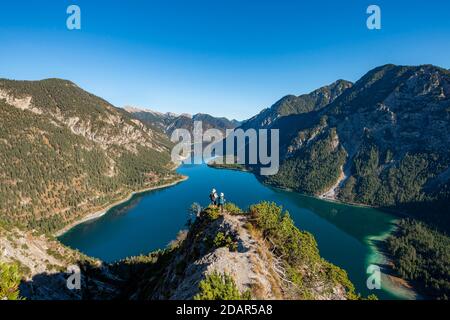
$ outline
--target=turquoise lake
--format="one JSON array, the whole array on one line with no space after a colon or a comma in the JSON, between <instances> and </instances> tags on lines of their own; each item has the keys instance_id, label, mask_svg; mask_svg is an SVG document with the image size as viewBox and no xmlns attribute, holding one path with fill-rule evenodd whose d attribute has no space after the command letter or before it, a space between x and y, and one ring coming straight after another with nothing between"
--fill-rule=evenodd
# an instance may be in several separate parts
<instances>
[{"instance_id":1,"label":"turquoise lake","mask_svg":"<svg viewBox=\"0 0 450 320\"><path fill-rule=\"evenodd\" d=\"M395 299L394 295L384 290L369 290L366 285L367 275L366 270L374 253L368 242L369 237L384 234L391 228L395 216L378 210L335 203L269 187L262 184L250 173L228 170L210 168L204 165L183 165L177 171L190 178L174 186L136 195L127 202L112 209L105 215L95 220L88 221L73 228L59 238L61 242L88 255L110 262L133 255L146 254L159 248L164 248L177 235L178 231L185 228L189 208L194 201L205 207L209 202L208 195L212 187L225 194L227 201L235 203L242 208L261 201L273 201L289 211L297 226L301 229L311 232L316 238L321 254L324 258L346 270L358 293L365 295L373 293L383 299Z\"/></svg>"}]
</instances>

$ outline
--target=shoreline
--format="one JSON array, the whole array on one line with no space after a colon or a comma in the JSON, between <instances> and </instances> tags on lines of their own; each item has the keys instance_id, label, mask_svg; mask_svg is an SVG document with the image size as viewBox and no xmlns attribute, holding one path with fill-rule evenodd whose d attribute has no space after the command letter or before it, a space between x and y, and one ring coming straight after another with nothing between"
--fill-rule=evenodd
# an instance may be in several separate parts
<instances>
[{"instance_id":1,"label":"shoreline","mask_svg":"<svg viewBox=\"0 0 450 320\"><path fill-rule=\"evenodd\" d=\"M354 202L345 202L335 198L329 196L308 194L296 191L292 189L284 187L271 185L264 182L259 179L258 175L254 174L251 170L245 169L236 168L216 167L212 165L206 164L211 168L219 170L227 170L238 171L246 173L250 173L254 175L259 182L268 187L276 189L283 191L293 192L303 196L325 201L338 204L356 207L374 209L382 211L396 216L400 218L408 218L412 216L404 212L396 211L388 209L384 207L376 206Z\"/></svg>"},{"instance_id":2,"label":"shoreline","mask_svg":"<svg viewBox=\"0 0 450 320\"><path fill-rule=\"evenodd\" d=\"M135 195L155 190L170 187L185 181L190 177L186 176L182 176L177 180L166 184L155 186L153 186L136 191L132 191L128 196L111 204L108 205L104 208L88 214L82 218L73 222L61 229L53 233L53 237L59 237L66 233L76 226L89 221L97 219L103 216L109 212L113 208L130 200Z\"/></svg>"},{"instance_id":3,"label":"shoreline","mask_svg":"<svg viewBox=\"0 0 450 320\"><path fill-rule=\"evenodd\" d=\"M366 242L371 252L366 260L366 265L371 265L371 264L380 266L381 270L381 283L383 289L396 297L405 300L417 300L421 299L421 296L407 280L401 278L394 273L392 269L393 262L387 254L375 243L378 241L385 241L397 228L398 219L395 219L391 222L394 224L390 229L379 235L370 236L366 238Z\"/></svg>"},{"instance_id":4,"label":"shoreline","mask_svg":"<svg viewBox=\"0 0 450 320\"><path fill-rule=\"evenodd\" d=\"M228 170L244 172L251 173L251 171L247 169L243 168L234 167L221 167L214 164L211 164L207 163L207 166L214 169L221 170Z\"/></svg>"},{"instance_id":5,"label":"shoreline","mask_svg":"<svg viewBox=\"0 0 450 320\"><path fill-rule=\"evenodd\" d=\"M340 204L357 207L366 208L370 208L384 211L388 211L380 207L373 206L364 204L349 202L344 202L335 198L329 196L319 195L308 194L299 192L289 188L278 186L271 185L264 182L259 179L258 175L254 174L257 180L264 185L269 187L283 191L293 192L303 196L317 199L329 202ZM238 171L248 173L254 173L251 170L239 168L225 167L220 167L207 163L208 167L219 170L227 170ZM401 215L398 213L390 212L388 213L393 213L396 215Z\"/></svg>"}]
</instances>

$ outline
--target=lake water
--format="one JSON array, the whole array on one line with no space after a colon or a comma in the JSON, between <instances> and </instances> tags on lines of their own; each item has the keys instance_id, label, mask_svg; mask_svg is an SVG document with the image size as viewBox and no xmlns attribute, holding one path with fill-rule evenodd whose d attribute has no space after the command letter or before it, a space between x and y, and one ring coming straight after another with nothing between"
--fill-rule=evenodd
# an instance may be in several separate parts
<instances>
[{"instance_id":1,"label":"lake water","mask_svg":"<svg viewBox=\"0 0 450 320\"><path fill-rule=\"evenodd\" d=\"M212 187L225 194L227 201L235 203L242 208L264 200L276 202L290 212L291 216L299 228L311 232L316 238L321 254L324 258L346 270L357 291L364 295L375 293L379 298L388 299L397 298L393 294L385 290L368 290L366 284L367 277L366 270L374 255L373 249L369 244L369 237L381 235L389 230L395 217L375 209L351 206L325 201L291 192L280 190L263 185L250 173L228 170L214 169L204 165L183 165L177 171L190 178L186 181L168 188L152 191L134 196L131 200L112 209L105 215L95 220L88 221L73 228L59 238L61 242L86 254L110 262L133 255L146 254L156 249L165 247L185 225L189 208L194 201L205 207L209 202L208 195Z\"/></svg>"}]
</instances>

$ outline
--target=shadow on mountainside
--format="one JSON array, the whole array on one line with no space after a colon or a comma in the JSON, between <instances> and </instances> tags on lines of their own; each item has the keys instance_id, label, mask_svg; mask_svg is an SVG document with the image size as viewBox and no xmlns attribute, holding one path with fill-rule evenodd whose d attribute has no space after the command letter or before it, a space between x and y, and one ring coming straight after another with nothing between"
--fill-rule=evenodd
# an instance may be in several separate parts
<instances>
[{"instance_id":1,"label":"shadow on mountainside","mask_svg":"<svg viewBox=\"0 0 450 320\"><path fill-rule=\"evenodd\" d=\"M79 261L73 265L79 266L80 271L79 275L80 283L80 289L68 289L68 283L76 284L75 279L78 275L69 271L56 271L53 273L46 272L35 275L29 280L23 280L19 287L21 295L29 300L93 300L114 299L119 295L124 284L124 281L112 273L109 268L103 265L97 266L92 265L83 261Z\"/></svg>"},{"instance_id":2,"label":"shadow on mountainside","mask_svg":"<svg viewBox=\"0 0 450 320\"><path fill-rule=\"evenodd\" d=\"M169 255L165 255L160 252L152 253L147 256L134 257L116 262L112 264L106 264L102 263L97 266L91 264L84 261L79 261L75 263L80 269L80 289L68 289L68 283L74 283L74 273L66 271L57 271L53 273L41 273L33 276L31 279L22 281L19 287L21 296L29 300L104 300L127 299L136 299L135 293L138 288L144 293L139 298L145 297L146 292L152 292L148 288L152 286L157 280L161 270L160 264L167 260Z\"/></svg>"},{"instance_id":3,"label":"shadow on mountainside","mask_svg":"<svg viewBox=\"0 0 450 320\"><path fill-rule=\"evenodd\" d=\"M21 296L29 300L86 300L149 299L154 287L158 282L167 264L172 258L175 251L171 249L166 249L153 252L145 255L127 258L110 264L100 262L97 264L87 261L78 261L72 265L79 267L80 273L80 289L68 289L68 283L75 283L74 278L75 274L68 270L62 270L51 273L47 272L34 275L31 279L23 280L20 284L19 288Z\"/></svg>"}]
</instances>

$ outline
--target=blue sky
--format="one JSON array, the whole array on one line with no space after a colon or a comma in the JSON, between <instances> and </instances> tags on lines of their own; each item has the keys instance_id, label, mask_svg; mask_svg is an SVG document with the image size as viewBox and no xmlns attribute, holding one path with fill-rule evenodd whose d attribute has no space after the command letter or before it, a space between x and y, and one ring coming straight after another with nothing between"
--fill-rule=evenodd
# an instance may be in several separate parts
<instances>
[{"instance_id":1,"label":"blue sky","mask_svg":"<svg viewBox=\"0 0 450 320\"><path fill-rule=\"evenodd\" d=\"M104 98L117 106L134 105L164 111L195 113L203 112L242 120L255 114L285 95L305 93L341 78L354 81L372 68L387 63L415 65L429 63L450 69L450 2L438 0L428 1L402 0L278 1L250 0L166 0L156 1L74 0L70 1L20 0L0 5L0 77L16 79L38 79L56 77L72 80L85 89ZM382 30L373 31L366 29L366 9L371 4L378 4L382 11ZM80 5L82 17L82 30L70 31L66 28L66 9L71 4Z\"/></svg>"}]
</instances>

